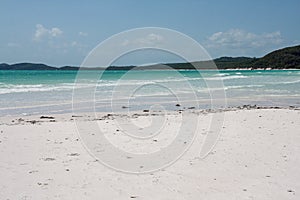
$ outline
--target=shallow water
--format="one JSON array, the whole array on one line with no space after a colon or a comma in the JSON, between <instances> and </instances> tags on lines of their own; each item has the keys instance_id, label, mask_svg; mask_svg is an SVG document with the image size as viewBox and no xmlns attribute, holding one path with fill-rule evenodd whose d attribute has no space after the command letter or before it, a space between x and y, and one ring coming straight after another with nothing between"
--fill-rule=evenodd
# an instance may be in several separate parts
<instances>
[{"instance_id":1,"label":"shallow water","mask_svg":"<svg viewBox=\"0 0 300 200\"><path fill-rule=\"evenodd\" d=\"M185 107L208 108L213 108L231 106L238 106L246 104L253 104L267 106L300 106L300 70L236 70L214 71L198 71L194 70L186 71L168 71L164 70L148 71L105 71L100 78L100 71L81 71L78 77L76 71L12 71L0 70L0 116L24 114L67 113L72 112L72 102L73 100L75 110L84 112L91 111L119 111L141 109L173 110ZM75 99L72 93L75 87ZM182 107L175 107L178 103Z\"/></svg>"}]
</instances>

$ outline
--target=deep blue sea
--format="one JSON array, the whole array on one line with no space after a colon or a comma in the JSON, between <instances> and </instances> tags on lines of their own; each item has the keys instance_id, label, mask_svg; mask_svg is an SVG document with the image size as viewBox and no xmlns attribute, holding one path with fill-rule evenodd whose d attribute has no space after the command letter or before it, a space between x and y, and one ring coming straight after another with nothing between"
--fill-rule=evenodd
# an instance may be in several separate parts
<instances>
[{"instance_id":1,"label":"deep blue sea","mask_svg":"<svg viewBox=\"0 0 300 200\"><path fill-rule=\"evenodd\" d=\"M96 111L113 111L149 109L164 109L169 110L182 109L190 107L200 108L211 108L213 102L213 108L220 107L239 106L247 104L266 106L300 106L300 70L248 70L198 71L194 70L184 71L168 71L164 70L138 71L105 71L100 78L100 71L80 71L80 75L77 76L78 71L12 71L0 70L0 116L11 115L19 115L65 113L72 113L72 101L74 108L83 112ZM72 94L75 86L75 98ZM175 105L180 103L180 107Z\"/></svg>"}]
</instances>

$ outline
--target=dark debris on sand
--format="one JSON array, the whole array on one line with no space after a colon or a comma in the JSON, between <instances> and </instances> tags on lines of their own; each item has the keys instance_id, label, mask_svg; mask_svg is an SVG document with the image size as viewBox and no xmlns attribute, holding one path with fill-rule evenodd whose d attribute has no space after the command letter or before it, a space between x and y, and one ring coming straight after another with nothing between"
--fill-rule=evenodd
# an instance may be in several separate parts
<instances>
[{"instance_id":1,"label":"dark debris on sand","mask_svg":"<svg viewBox=\"0 0 300 200\"><path fill-rule=\"evenodd\" d=\"M40 119L54 119L54 117L50 116L41 116Z\"/></svg>"}]
</instances>

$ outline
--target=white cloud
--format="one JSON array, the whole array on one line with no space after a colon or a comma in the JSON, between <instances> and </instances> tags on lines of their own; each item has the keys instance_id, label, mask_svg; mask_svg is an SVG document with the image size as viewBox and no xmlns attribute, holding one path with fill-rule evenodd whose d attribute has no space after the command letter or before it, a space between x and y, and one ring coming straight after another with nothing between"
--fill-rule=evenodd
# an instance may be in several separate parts
<instances>
[{"instance_id":1,"label":"white cloud","mask_svg":"<svg viewBox=\"0 0 300 200\"><path fill-rule=\"evenodd\" d=\"M58 28L54 27L56 28L51 28L53 29L49 30L49 34L53 37L56 37L62 34L64 32Z\"/></svg>"},{"instance_id":2,"label":"white cloud","mask_svg":"<svg viewBox=\"0 0 300 200\"><path fill-rule=\"evenodd\" d=\"M55 27L48 29L43 26L44 25L38 24L36 26L36 30L34 36L34 40L38 41L42 39L43 38L54 38L59 36L63 34L63 31L60 29L56 27Z\"/></svg>"},{"instance_id":3,"label":"white cloud","mask_svg":"<svg viewBox=\"0 0 300 200\"><path fill-rule=\"evenodd\" d=\"M89 33L83 32L79 32L78 35L81 36L86 37L88 34Z\"/></svg>"},{"instance_id":4,"label":"white cloud","mask_svg":"<svg viewBox=\"0 0 300 200\"><path fill-rule=\"evenodd\" d=\"M281 34L279 31L269 33L257 34L249 32L239 29L232 29L225 32L218 32L211 35L208 39L207 43L207 47L212 47L210 48L218 47L222 47L243 48L255 48L264 47L272 45L277 45L282 43L283 41Z\"/></svg>"},{"instance_id":5,"label":"white cloud","mask_svg":"<svg viewBox=\"0 0 300 200\"><path fill-rule=\"evenodd\" d=\"M151 33L142 38L138 38L133 40L126 40L121 44L124 46L130 45L130 44L147 45L154 45L163 41L165 39L160 35L152 33Z\"/></svg>"}]
</instances>

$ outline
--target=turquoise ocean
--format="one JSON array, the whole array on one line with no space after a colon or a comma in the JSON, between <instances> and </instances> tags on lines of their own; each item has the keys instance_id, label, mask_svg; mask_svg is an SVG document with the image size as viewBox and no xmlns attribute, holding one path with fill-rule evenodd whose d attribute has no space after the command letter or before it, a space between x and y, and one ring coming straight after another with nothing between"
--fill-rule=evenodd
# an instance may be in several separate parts
<instances>
[{"instance_id":1,"label":"turquoise ocean","mask_svg":"<svg viewBox=\"0 0 300 200\"><path fill-rule=\"evenodd\" d=\"M77 77L78 71L50 71L20 70L16 71L8 70L0 70L0 116L15 115L51 114L60 113L72 113L73 92L74 88L81 91L82 97L76 97L77 104L74 108L81 112L87 112L100 111L110 112L117 109L118 111L131 110L156 109L176 110L191 107L202 109L211 108L212 98L219 98L220 102L226 99L226 105L220 103L219 107L225 107L249 105L266 106L278 106L286 107L291 106L300 107L300 70L249 70L199 71L193 70L179 71L157 70L106 71L98 79L95 87L95 81L91 81L99 71L80 71L81 75L80 82ZM90 91L89 88L93 88L93 99L90 94L85 95L83 91ZM220 95L210 95L216 91L220 91ZM192 93L196 98L191 98L190 93ZM183 97L179 102L178 96ZM218 103L216 103L214 108L218 107ZM175 105L181 103L180 107ZM128 96L124 99L124 94ZM184 105L181 101L185 101Z\"/></svg>"}]
</instances>

